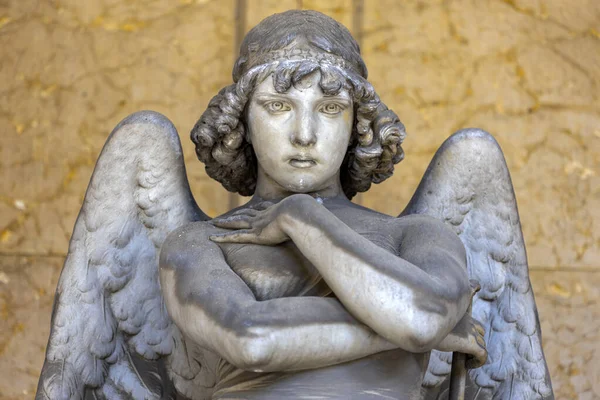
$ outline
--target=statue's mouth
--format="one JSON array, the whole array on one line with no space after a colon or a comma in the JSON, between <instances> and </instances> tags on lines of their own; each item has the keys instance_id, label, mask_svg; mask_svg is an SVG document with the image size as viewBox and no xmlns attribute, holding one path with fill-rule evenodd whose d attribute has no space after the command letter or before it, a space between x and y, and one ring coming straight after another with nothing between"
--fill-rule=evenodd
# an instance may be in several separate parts
<instances>
[{"instance_id":1,"label":"statue's mouth","mask_svg":"<svg viewBox=\"0 0 600 400\"><path fill-rule=\"evenodd\" d=\"M296 168L310 168L316 165L316 161L310 158L302 157L295 157L290 159L289 164L292 166Z\"/></svg>"}]
</instances>

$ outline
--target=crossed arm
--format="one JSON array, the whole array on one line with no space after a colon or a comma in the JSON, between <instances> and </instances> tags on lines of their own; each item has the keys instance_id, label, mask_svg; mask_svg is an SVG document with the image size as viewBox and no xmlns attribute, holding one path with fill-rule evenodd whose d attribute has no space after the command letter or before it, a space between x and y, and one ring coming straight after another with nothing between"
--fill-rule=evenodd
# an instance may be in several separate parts
<instances>
[{"instance_id":1,"label":"crossed arm","mask_svg":"<svg viewBox=\"0 0 600 400\"><path fill-rule=\"evenodd\" d=\"M216 352L240 368L259 371L276 371L315 368L360 358L382 351L399 347L412 352L428 351L441 342L463 316L470 300L470 292L466 274L464 250L458 238L430 220L412 221L415 229L401 229L399 256L387 252L356 233L311 197L299 195L290 197L264 211L238 215L215 224L240 230L226 233L208 223L195 223L171 234L161 249L161 284L169 313L185 335L198 344ZM249 242L271 244L292 240L303 254L313 263L338 298L307 297L283 298L258 302L246 285L228 266L219 247L211 239L215 241Z\"/></svg>"}]
</instances>

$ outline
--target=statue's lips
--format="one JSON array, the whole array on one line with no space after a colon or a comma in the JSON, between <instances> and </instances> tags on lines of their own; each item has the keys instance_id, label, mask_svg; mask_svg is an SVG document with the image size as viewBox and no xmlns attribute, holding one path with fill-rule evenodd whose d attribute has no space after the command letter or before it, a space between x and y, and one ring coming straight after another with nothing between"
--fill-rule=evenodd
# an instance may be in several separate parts
<instances>
[{"instance_id":1,"label":"statue's lips","mask_svg":"<svg viewBox=\"0 0 600 400\"><path fill-rule=\"evenodd\" d=\"M312 159L308 158L291 158L289 162L290 165L296 168L310 168L316 165L316 161Z\"/></svg>"}]
</instances>

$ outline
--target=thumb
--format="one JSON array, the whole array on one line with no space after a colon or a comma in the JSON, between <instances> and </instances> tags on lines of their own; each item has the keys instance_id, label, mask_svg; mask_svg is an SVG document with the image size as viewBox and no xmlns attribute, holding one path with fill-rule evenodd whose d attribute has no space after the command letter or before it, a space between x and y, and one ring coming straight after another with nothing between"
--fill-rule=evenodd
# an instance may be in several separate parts
<instances>
[{"instance_id":1,"label":"thumb","mask_svg":"<svg viewBox=\"0 0 600 400\"><path fill-rule=\"evenodd\" d=\"M474 280L475 279L470 279L469 281L471 289L471 297L473 297L476 293L480 291L481 287L481 286L478 281Z\"/></svg>"}]
</instances>

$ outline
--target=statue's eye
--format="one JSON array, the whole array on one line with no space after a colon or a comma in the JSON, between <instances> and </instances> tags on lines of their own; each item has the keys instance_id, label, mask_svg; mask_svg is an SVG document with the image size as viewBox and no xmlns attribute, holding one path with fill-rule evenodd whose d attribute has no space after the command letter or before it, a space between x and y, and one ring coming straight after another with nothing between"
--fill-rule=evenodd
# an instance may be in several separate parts
<instances>
[{"instance_id":1,"label":"statue's eye","mask_svg":"<svg viewBox=\"0 0 600 400\"><path fill-rule=\"evenodd\" d=\"M266 105L268 110L271 112L279 112L288 111L291 109L288 105L281 101L272 101L274 102L270 102Z\"/></svg>"},{"instance_id":2,"label":"statue's eye","mask_svg":"<svg viewBox=\"0 0 600 400\"><path fill-rule=\"evenodd\" d=\"M328 103L321 106L319 111L330 115L335 115L339 113L343 110L341 106L339 104L335 103Z\"/></svg>"}]
</instances>

